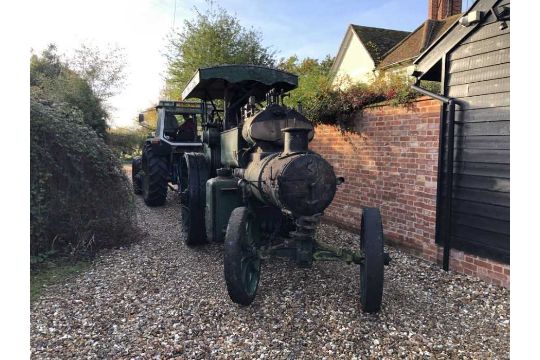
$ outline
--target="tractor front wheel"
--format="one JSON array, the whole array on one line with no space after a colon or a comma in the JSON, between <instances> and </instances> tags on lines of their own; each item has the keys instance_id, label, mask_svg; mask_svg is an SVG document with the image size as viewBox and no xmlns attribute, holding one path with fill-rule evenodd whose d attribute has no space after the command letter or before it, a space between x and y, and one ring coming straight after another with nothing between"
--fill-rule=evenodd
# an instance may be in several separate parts
<instances>
[{"instance_id":1,"label":"tractor front wheel","mask_svg":"<svg viewBox=\"0 0 540 360\"><path fill-rule=\"evenodd\" d=\"M382 221L380 213L378 208L364 208L362 213L360 242L362 251L364 258L360 266L360 274L361 278L360 285L362 307L364 312L371 313L375 313L379 311L381 307L383 291L384 271L384 247Z\"/></svg>"},{"instance_id":2,"label":"tractor front wheel","mask_svg":"<svg viewBox=\"0 0 540 360\"><path fill-rule=\"evenodd\" d=\"M132 176L132 186L134 194L138 195L142 194L142 162L141 157L134 157L132 160L132 170L131 168Z\"/></svg>"},{"instance_id":3,"label":"tractor front wheel","mask_svg":"<svg viewBox=\"0 0 540 360\"><path fill-rule=\"evenodd\" d=\"M257 291L260 275L260 258L257 251L258 240L257 231L251 214L246 207L238 207L231 213L226 231L224 251L224 272L228 293L232 301L245 306L251 304L255 297Z\"/></svg>"}]
</instances>

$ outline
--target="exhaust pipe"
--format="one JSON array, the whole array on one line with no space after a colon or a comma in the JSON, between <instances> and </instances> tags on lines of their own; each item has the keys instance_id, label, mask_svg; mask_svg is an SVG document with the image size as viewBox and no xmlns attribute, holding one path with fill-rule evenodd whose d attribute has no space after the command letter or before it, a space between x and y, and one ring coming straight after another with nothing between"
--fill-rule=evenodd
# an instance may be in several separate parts
<instances>
[{"instance_id":1,"label":"exhaust pipe","mask_svg":"<svg viewBox=\"0 0 540 360\"><path fill-rule=\"evenodd\" d=\"M288 127L281 130L285 133L284 140L284 149L283 154L286 155L299 152L308 152L308 134L311 129L296 127Z\"/></svg>"}]
</instances>

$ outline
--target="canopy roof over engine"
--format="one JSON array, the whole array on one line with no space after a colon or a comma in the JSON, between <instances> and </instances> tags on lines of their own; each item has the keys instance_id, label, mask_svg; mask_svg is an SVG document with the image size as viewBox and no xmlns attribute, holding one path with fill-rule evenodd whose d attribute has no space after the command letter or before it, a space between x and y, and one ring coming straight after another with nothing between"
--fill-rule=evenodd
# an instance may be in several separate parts
<instances>
[{"instance_id":1,"label":"canopy roof over engine","mask_svg":"<svg viewBox=\"0 0 540 360\"><path fill-rule=\"evenodd\" d=\"M258 101L264 100L266 94L270 89L274 88L279 91L283 90L285 92L296 88L298 84L298 76L281 70L255 65L222 65L213 67L199 68L182 93L182 99L197 98L204 100L224 99L227 91L232 91L245 93L249 92L249 96L255 96Z\"/></svg>"}]
</instances>

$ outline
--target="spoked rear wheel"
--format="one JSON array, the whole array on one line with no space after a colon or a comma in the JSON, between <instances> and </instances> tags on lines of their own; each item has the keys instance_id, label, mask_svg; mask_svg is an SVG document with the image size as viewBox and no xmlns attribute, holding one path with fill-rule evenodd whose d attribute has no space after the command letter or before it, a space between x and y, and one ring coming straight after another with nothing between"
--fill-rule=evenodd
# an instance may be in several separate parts
<instances>
[{"instance_id":1,"label":"spoked rear wheel","mask_svg":"<svg viewBox=\"0 0 540 360\"><path fill-rule=\"evenodd\" d=\"M258 243L258 232L255 223L251 214L246 207L237 207L231 214L229 220L225 238L224 261L224 274L228 292L232 301L241 305L248 305L252 303L255 297L257 291L260 275L260 266L261 262L257 251Z\"/></svg>"},{"instance_id":2,"label":"spoked rear wheel","mask_svg":"<svg viewBox=\"0 0 540 360\"><path fill-rule=\"evenodd\" d=\"M384 276L384 247L382 221L380 213L378 208L364 208L361 223L361 234L360 238L361 248L364 258L360 266L360 272L361 279L360 286L362 307L364 312L371 313L375 313L380 310L382 301Z\"/></svg>"}]
</instances>

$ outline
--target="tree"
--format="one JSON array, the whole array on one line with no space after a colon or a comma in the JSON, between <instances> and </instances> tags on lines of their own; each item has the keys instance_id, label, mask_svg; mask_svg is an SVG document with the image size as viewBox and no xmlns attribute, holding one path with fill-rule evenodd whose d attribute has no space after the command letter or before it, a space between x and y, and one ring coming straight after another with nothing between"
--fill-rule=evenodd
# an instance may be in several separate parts
<instances>
[{"instance_id":1,"label":"tree","mask_svg":"<svg viewBox=\"0 0 540 360\"><path fill-rule=\"evenodd\" d=\"M65 103L81 112L84 122L98 133L99 135L104 136L107 128L106 120L108 116L107 112L103 105L103 101L95 95L88 82L67 66L57 53L57 47L52 43L40 56L33 54L30 60L30 84L34 94L38 98L45 99L50 102L61 103Z\"/></svg>"},{"instance_id":2,"label":"tree","mask_svg":"<svg viewBox=\"0 0 540 360\"><path fill-rule=\"evenodd\" d=\"M286 98L286 103L290 106L294 106L300 101L305 107L310 107L312 102L316 100L318 94L331 86L329 72L333 62L333 58L328 55L323 60L319 60L311 58L305 58L300 61L297 55L293 55L279 61L278 68L299 75L299 84L298 88L292 91L290 98Z\"/></svg>"},{"instance_id":3,"label":"tree","mask_svg":"<svg viewBox=\"0 0 540 360\"><path fill-rule=\"evenodd\" d=\"M125 70L126 60L124 50L118 47L109 47L105 51L96 46L87 44L82 44L79 48L75 50L74 54L68 61L69 67L85 80L87 81L97 98L104 101L117 94L121 90L125 83Z\"/></svg>"},{"instance_id":4,"label":"tree","mask_svg":"<svg viewBox=\"0 0 540 360\"><path fill-rule=\"evenodd\" d=\"M172 33L169 37L169 45L165 55L168 63L164 95L173 98L178 98L182 90L198 68L223 64L250 64L270 66L274 65L274 52L262 45L262 35L252 29L248 30L241 25L238 19L228 13L221 7L214 8L214 4L210 1L209 10L204 13L195 8L196 20L185 20L183 31L178 33Z\"/></svg>"},{"instance_id":5,"label":"tree","mask_svg":"<svg viewBox=\"0 0 540 360\"><path fill-rule=\"evenodd\" d=\"M145 125L148 131L149 130L155 131L157 127L157 112L155 108L155 105L152 106L140 112L144 114L144 119ZM138 126L139 125L138 120L139 119L134 119L134 120Z\"/></svg>"},{"instance_id":6,"label":"tree","mask_svg":"<svg viewBox=\"0 0 540 360\"><path fill-rule=\"evenodd\" d=\"M30 65L30 86L43 86L47 79L54 79L60 77L62 71L64 67L58 54L57 53L57 48L55 44L49 44L47 48L41 53L41 58L34 54L31 56Z\"/></svg>"}]
</instances>

